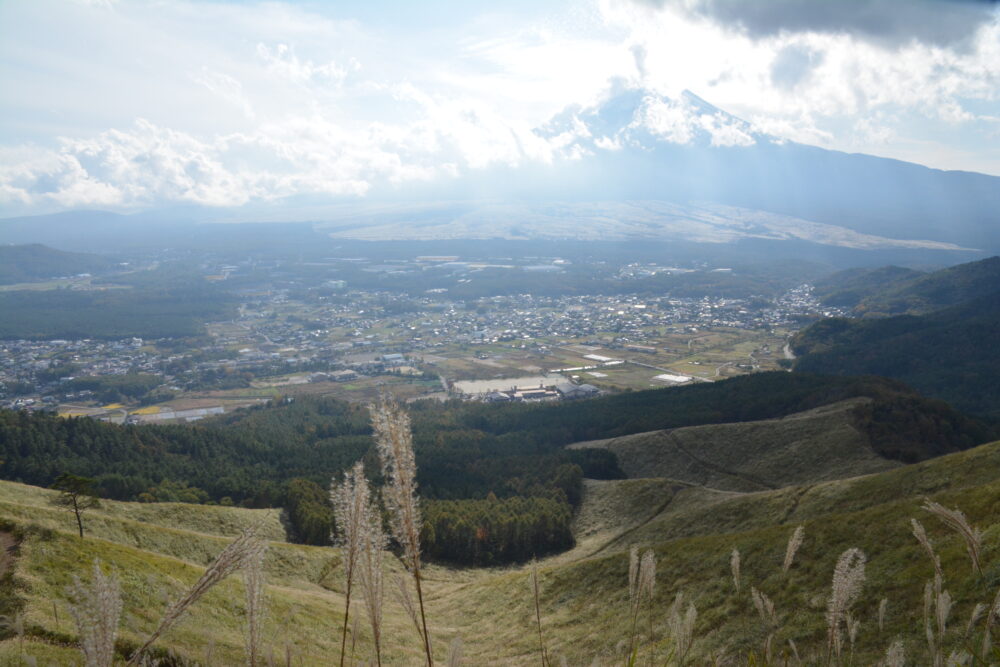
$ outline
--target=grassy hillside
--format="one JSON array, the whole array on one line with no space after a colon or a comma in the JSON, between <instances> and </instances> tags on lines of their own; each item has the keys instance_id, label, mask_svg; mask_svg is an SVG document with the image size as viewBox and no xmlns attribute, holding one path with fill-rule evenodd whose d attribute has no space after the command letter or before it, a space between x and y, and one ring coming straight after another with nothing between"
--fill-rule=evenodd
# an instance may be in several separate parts
<instances>
[{"instance_id":1,"label":"grassy hillside","mask_svg":"<svg viewBox=\"0 0 1000 667\"><path fill-rule=\"evenodd\" d=\"M873 374L899 379L927 395L944 400L969 413L1000 420L1000 385L995 381L1000 374L1000 350L996 345L997 332L1000 328L1000 292L970 302L923 316L902 316L871 320L830 319L819 322L795 335L791 343L799 358L795 363L795 369L803 372L841 374Z\"/></svg>"},{"instance_id":2,"label":"grassy hillside","mask_svg":"<svg viewBox=\"0 0 1000 667\"><path fill-rule=\"evenodd\" d=\"M573 449L602 448L614 452L621 467L629 477L662 477L721 490L754 491L883 471L900 465L878 455L867 433L857 428L855 410L872 402L864 398L845 401L775 420L699 426L657 431L571 445Z\"/></svg>"},{"instance_id":3,"label":"grassy hillside","mask_svg":"<svg viewBox=\"0 0 1000 667\"><path fill-rule=\"evenodd\" d=\"M27 245L0 245L0 284L11 284L57 277L70 276L82 273L93 273L107 270L112 264L109 259L91 254L64 252L39 244Z\"/></svg>"},{"instance_id":4,"label":"grassy hillside","mask_svg":"<svg viewBox=\"0 0 1000 667\"><path fill-rule=\"evenodd\" d=\"M946 586L955 602L945 639L946 653L959 646L974 602L991 602L1000 584L1000 523L995 512L1000 493L1000 442L868 476L751 493L722 492L665 480L628 480L588 483L577 531L608 538L541 563L541 618L549 654L579 664L622 662L615 647L628 638L627 549L630 544L651 545L657 557L657 585L650 610L642 609L639 626L643 635L640 663L664 664L671 647L666 619L671 602L680 591L698 608L692 664L703 664L708 654L760 652L766 633L748 595L751 585L768 595L776 607L774 651L779 657L792 638L805 661L824 653L825 609L834 562L845 549L856 545L868 555L867 578L854 610L861 623L853 663L874 664L895 637L903 638L910 661L927 665L921 622L923 583L934 574L931 563L909 532L909 517L921 519L941 556ZM77 660L64 587L96 556L119 573L124 590L123 648L133 644L152 628L167 596L178 596L232 531L248 522L262 521L269 536L281 531L273 511L107 502L88 519L88 538L76 539L71 516L47 505L51 492L6 482L0 485L0 513L7 533L22 537L15 564L16 596L23 600L27 628L23 650L43 664L73 665ZM455 635L463 638L467 664L538 664L527 569L467 570L438 568L428 570L428 614L439 660ZM270 607L265 634L280 662L287 640L296 665L330 664L336 660L336 630L341 617L339 551L329 548L296 546L274 541L267 562ZM208 594L160 644L184 660L204 662L210 649L217 665L241 662L242 585L233 577ZM962 509L983 532L983 577L972 576L963 541L919 506L925 496ZM419 662L415 633L396 602L385 600L389 665ZM787 574L780 568L789 534L799 523L805 526L805 540ZM735 593L728 563L734 546L742 553L741 594ZM15 638L0 642L0 660L14 660L20 648ZM875 619L881 598L889 599L884 630L879 631ZM359 651L366 656L368 631L362 625ZM971 631L977 646L984 626L981 620Z\"/></svg>"}]
</instances>

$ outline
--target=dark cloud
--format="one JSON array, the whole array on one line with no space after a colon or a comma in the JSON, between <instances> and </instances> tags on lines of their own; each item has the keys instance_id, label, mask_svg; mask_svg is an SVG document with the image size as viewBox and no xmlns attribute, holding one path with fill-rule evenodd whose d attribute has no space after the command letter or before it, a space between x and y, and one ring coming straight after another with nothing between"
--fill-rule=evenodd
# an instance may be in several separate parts
<instances>
[{"instance_id":1,"label":"dark cloud","mask_svg":"<svg viewBox=\"0 0 1000 667\"><path fill-rule=\"evenodd\" d=\"M804 32L847 33L889 44L899 44L913 40L940 45L955 45L967 40L979 26L997 17L998 0L635 0L641 3L657 6L671 6L693 15L709 19L721 24L740 27L752 36L764 37L786 32Z\"/></svg>"}]
</instances>

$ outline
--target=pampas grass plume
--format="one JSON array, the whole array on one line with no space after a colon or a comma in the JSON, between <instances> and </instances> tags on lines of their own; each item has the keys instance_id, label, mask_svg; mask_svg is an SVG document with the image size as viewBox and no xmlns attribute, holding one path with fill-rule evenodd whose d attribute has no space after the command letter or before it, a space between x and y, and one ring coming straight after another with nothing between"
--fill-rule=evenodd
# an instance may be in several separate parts
<instances>
[{"instance_id":1,"label":"pampas grass plume","mask_svg":"<svg viewBox=\"0 0 1000 667\"><path fill-rule=\"evenodd\" d=\"M969 523L963 512L959 510L946 508L940 504L926 499L922 508L936 516L949 527L958 532L965 542L968 553L974 569L981 577L983 574L981 563L982 539L982 533Z\"/></svg>"},{"instance_id":2,"label":"pampas grass plume","mask_svg":"<svg viewBox=\"0 0 1000 667\"><path fill-rule=\"evenodd\" d=\"M99 561L95 559L92 571L92 582L88 585L84 584L75 576L68 592L73 601L69 609L76 623L80 637L81 649L84 655L86 667L111 667L114 659L114 647L123 606L119 581L114 574L105 576L101 569Z\"/></svg>"},{"instance_id":3,"label":"pampas grass plume","mask_svg":"<svg viewBox=\"0 0 1000 667\"><path fill-rule=\"evenodd\" d=\"M803 541L804 537L804 525L798 525L790 537L786 549L785 557L783 563L783 571L787 573L794 561L795 556Z\"/></svg>"}]
</instances>

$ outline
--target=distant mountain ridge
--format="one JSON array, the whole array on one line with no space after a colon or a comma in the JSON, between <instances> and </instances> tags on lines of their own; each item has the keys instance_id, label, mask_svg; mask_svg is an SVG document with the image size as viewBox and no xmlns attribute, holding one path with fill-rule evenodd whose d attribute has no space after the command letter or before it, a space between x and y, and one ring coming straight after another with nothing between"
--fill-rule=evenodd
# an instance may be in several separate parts
<instances>
[{"instance_id":1,"label":"distant mountain ridge","mask_svg":"<svg viewBox=\"0 0 1000 667\"><path fill-rule=\"evenodd\" d=\"M102 271L107 270L113 264L105 258L95 255L60 251L40 244L0 245L0 284L9 284Z\"/></svg>"},{"instance_id":2,"label":"distant mountain ridge","mask_svg":"<svg viewBox=\"0 0 1000 667\"><path fill-rule=\"evenodd\" d=\"M460 176L374 188L364 200L338 201L304 197L227 209L184 207L119 218L111 227L130 239L139 225L157 229L157 241L176 243L195 222L311 221L342 238L386 239L431 238L489 238L492 230L499 238L632 239L681 239L727 244L746 237L869 248L915 244L927 250L966 252L965 259L1000 250L1000 177L962 171L944 171L886 158L830 150L773 137L688 92L673 100L645 89L620 89L596 106L567 108L536 129L537 134L560 148L549 162L524 154L517 165L465 170ZM88 241L86 228L97 223L93 212L67 215L63 220L30 218L0 220L0 242L59 242L58 234L45 235L45 228L58 222L62 231L81 243Z\"/></svg>"},{"instance_id":3,"label":"distant mountain ridge","mask_svg":"<svg viewBox=\"0 0 1000 667\"><path fill-rule=\"evenodd\" d=\"M995 256L980 261L961 264L929 273L893 266L870 269L861 268L842 271L815 281L815 294L827 305L853 308L857 315L869 317L903 314L924 314L952 306L1000 291L1000 257Z\"/></svg>"},{"instance_id":4,"label":"distant mountain ridge","mask_svg":"<svg viewBox=\"0 0 1000 667\"><path fill-rule=\"evenodd\" d=\"M920 313L858 319L835 318L819 321L794 336L790 344L798 357L793 368L799 371L846 375L869 374L900 379L925 395L946 400L960 410L996 420L1000 418L1000 349L997 345L997 333L1000 329L1000 257L983 260L908 279L883 290L876 290L859 301L857 312L869 315L892 313Z\"/></svg>"}]
</instances>

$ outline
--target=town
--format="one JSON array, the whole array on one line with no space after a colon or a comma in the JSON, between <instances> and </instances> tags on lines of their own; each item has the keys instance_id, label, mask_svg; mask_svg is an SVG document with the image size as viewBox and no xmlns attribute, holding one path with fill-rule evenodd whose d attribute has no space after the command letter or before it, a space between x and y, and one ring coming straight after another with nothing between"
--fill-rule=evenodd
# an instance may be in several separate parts
<instances>
[{"instance_id":1,"label":"town","mask_svg":"<svg viewBox=\"0 0 1000 667\"><path fill-rule=\"evenodd\" d=\"M405 283L408 272L447 273L450 287L431 287L415 294L412 289L352 288L351 282L308 274L306 281L270 266L280 278L267 284L233 290L239 301L235 319L205 322L202 337L100 339L0 340L0 406L133 423L192 421L284 395L329 394L350 400L368 400L386 383L405 401L423 398L495 401L573 400L608 392L709 381L731 375L782 368L786 337L804 322L839 313L818 303L809 284L801 284L770 298L632 294L521 294L456 297L454 292L488 264L458 261L458 257L420 257L377 264L344 257L331 264L352 268L352 275L377 273ZM638 280L663 272L694 271L633 263L607 271L622 280ZM565 270L564 260L532 257L530 265L501 267L534 275ZM204 265L205 279L218 283L239 275L239 264Z\"/></svg>"}]
</instances>

